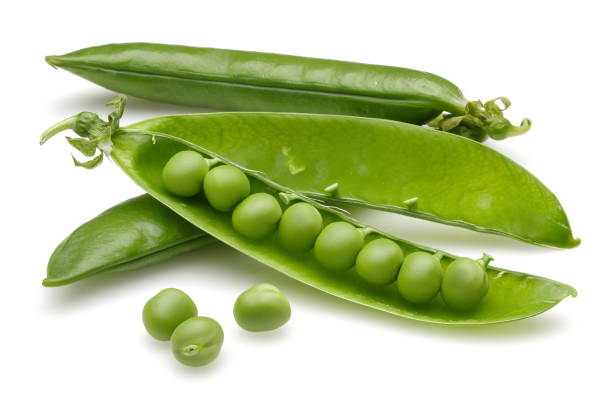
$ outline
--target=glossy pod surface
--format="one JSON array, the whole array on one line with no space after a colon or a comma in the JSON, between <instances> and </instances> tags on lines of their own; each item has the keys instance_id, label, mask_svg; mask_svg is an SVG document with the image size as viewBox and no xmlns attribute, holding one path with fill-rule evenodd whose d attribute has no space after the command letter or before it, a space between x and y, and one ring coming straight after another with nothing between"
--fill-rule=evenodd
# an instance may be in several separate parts
<instances>
[{"instance_id":1,"label":"glossy pod surface","mask_svg":"<svg viewBox=\"0 0 612 408\"><path fill-rule=\"evenodd\" d=\"M452 117L441 128L446 130L452 125L454 132L482 141L488 134L496 139L524 133L529 129L530 123L527 119L518 127L511 125L494 101L484 103L467 101L457 86L434 74L404 68L255 52L144 43L107 44L83 49L65 55L46 57L47 62L53 66L62 68L111 90L151 100L224 110L300 112L375 117L419 124L426 123L446 110ZM509 101L503 97L503 104L509 106Z\"/></svg>"},{"instance_id":2,"label":"glossy pod surface","mask_svg":"<svg viewBox=\"0 0 612 408\"><path fill-rule=\"evenodd\" d=\"M46 278L42 284L46 286L58 286L74 282L99 273L127 271L163 261L179 254L209 245L216 240L175 213L149 195L142 195L123 202L109 209L79 227L58 245L49 259Z\"/></svg>"},{"instance_id":3,"label":"glossy pod surface","mask_svg":"<svg viewBox=\"0 0 612 408\"><path fill-rule=\"evenodd\" d=\"M62 68L111 90L147 99L179 104L227 110L285 111L371 116L422 124L432 119L443 110L462 113L467 102L456 85L436 75L409 69L264 53L158 44L134 43L130 44L112 44L83 49L61 56L47 57L47 61L54 66Z\"/></svg>"},{"instance_id":4,"label":"glossy pod surface","mask_svg":"<svg viewBox=\"0 0 612 408\"><path fill-rule=\"evenodd\" d=\"M415 306L402 298L394 285L380 287L367 284L355 274L354 268L344 273L333 273L322 266L310 252L299 254L285 250L275 238L265 239L251 239L236 232L232 227L231 214L216 211L200 196L185 198L174 196L165 189L161 180L160 169L173 154L186 148L185 144L157 136L155 144L151 143L151 136L118 133L113 139L114 147L112 155L117 164L138 184L153 196L192 223L222 241L244 253L298 280L331 294L404 317L430 322L452 324L483 324L520 319L546 311L568 295L575 295L575 290L569 286L549 280L521 273L513 272L491 267L486 268L490 279L489 292L480 305L468 313L457 312L447 307L439 297L425 305ZM276 196L280 190L254 177L250 177L252 193L263 192ZM323 209L319 206L325 225L346 219L334 211ZM419 249L432 253L436 251L393 238L406 254ZM379 232L368 233L369 240L388 236ZM442 260L444 267L455 258L447 254ZM205 148L192 145L188 146L205 152Z\"/></svg>"},{"instance_id":5,"label":"glossy pod surface","mask_svg":"<svg viewBox=\"0 0 612 408\"><path fill-rule=\"evenodd\" d=\"M514 161L483 145L454 135L404 123L366 118L282 113L215 113L160 117L133 124L127 128L167 133L207 148L247 168L263 172L273 181L329 203L347 203L375 208L475 230L503 235L537 244L560 247L574 247L580 242L573 237L567 216L554 194L535 177ZM327 192L325 188L335 185L337 189Z\"/></svg>"},{"instance_id":6,"label":"glossy pod surface","mask_svg":"<svg viewBox=\"0 0 612 408\"><path fill-rule=\"evenodd\" d=\"M336 296L407 318L440 324L487 324L521 319L544 312L566 297L576 295L575 290L568 285L527 274L486 266L486 272L491 285L483 301L467 313L450 309L438 296L430 303L416 306L402 298L395 285L380 286L368 284L356 274L354 268L336 274L323 267L311 251L300 254L284 249L274 234L268 239L252 239L238 233L233 228L230 214L217 211L208 204L202 195L186 198L175 196L164 187L161 175L163 166L175 153L188 149L194 150L220 161L239 167L239 165L199 145L173 135L118 128L117 122L122 111L124 102L120 97L111 102L118 110L109 116L112 121L101 129L99 120L91 125L96 132L88 134L88 139L100 146L108 146L112 136L113 148L110 153L116 163L138 184L154 197L190 222L222 241L257 260L293 278ZM365 228L341 213L314 201L272 181L260 173L241 167L242 171L249 176L252 194L261 193L287 198L282 205L284 210L290 197L314 205L322 215L324 225L339 222L349 223L363 231L367 242L380 238L392 239L406 255L418 250L433 254L439 251L395 238L370 228ZM71 128L64 121L43 134L41 144L62 129ZM442 268L446 267L457 257L440 252ZM71 120L78 125L82 113Z\"/></svg>"}]
</instances>

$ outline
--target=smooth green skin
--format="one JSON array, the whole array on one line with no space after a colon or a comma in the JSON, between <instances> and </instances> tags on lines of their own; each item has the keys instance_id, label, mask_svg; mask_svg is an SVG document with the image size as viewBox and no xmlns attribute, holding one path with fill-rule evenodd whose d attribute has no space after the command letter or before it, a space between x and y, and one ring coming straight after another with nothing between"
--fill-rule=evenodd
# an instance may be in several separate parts
<instances>
[{"instance_id":1,"label":"smooth green skin","mask_svg":"<svg viewBox=\"0 0 612 408\"><path fill-rule=\"evenodd\" d=\"M278 222L282 214L282 210L276 198L269 194L259 192L249 196L236 207L232 214L232 224L235 230L246 237L257 239L263 238L275 231Z\"/></svg>"},{"instance_id":2,"label":"smooth green skin","mask_svg":"<svg viewBox=\"0 0 612 408\"><path fill-rule=\"evenodd\" d=\"M197 152L187 150L176 153L164 166L162 172L162 179L166 188L171 192L176 195L184 197L189 197L197 194L201 192L204 178L209 168L208 162Z\"/></svg>"},{"instance_id":3,"label":"smooth green skin","mask_svg":"<svg viewBox=\"0 0 612 408\"><path fill-rule=\"evenodd\" d=\"M489 289L489 279L481 264L477 261L470 258L459 258L452 262L446 269L443 274L441 286L441 295L447 305L453 309L465 311L472 309L478 306L486 295Z\"/></svg>"},{"instance_id":4,"label":"smooth green skin","mask_svg":"<svg viewBox=\"0 0 612 408\"><path fill-rule=\"evenodd\" d=\"M580 241L574 238L566 215L555 195L525 169L508 158L482 144L446 133L403 123L365 118L285 113L214 113L160 117L144 121L127 127L170 134L196 145L203 146L244 167L262 172L273 181L331 204L351 204L393 212L479 231L507 236L536 244L568 248L577 246ZM323 190L335 182L339 187L332 196ZM405 200L417 198L417 208L404 205Z\"/></svg>"},{"instance_id":5,"label":"smooth green skin","mask_svg":"<svg viewBox=\"0 0 612 408\"><path fill-rule=\"evenodd\" d=\"M217 321L211 318L199 316L188 319L183 322L176 328L171 337L172 351L176 359L180 362L188 366L202 366L210 363L217 358L222 346L224 339L224 333L222 328Z\"/></svg>"},{"instance_id":6,"label":"smooth green skin","mask_svg":"<svg viewBox=\"0 0 612 408\"><path fill-rule=\"evenodd\" d=\"M53 66L62 68L113 91L161 102L228 110L268 111L320 113L375 117L420 124L426 123L443 111L464 114L467 101L456 86L443 78L429 73L403 68L265 53L144 43L112 44L83 49L65 55L46 57L47 62Z\"/></svg>"},{"instance_id":7,"label":"smooth green skin","mask_svg":"<svg viewBox=\"0 0 612 408\"><path fill-rule=\"evenodd\" d=\"M235 319L238 325L245 330L255 332L267 331L274 330L282 326L290 319L291 313L291 308L289 302L283 293L276 287L267 283L262 283L253 286L242 293L235 302L233 311Z\"/></svg>"},{"instance_id":8,"label":"smooth green skin","mask_svg":"<svg viewBox=\"0 0 612 408\"><path fill-rule=\"evenodd\" d=\"M196 227L150 196L145 194L128 200L109 209L80 226L59 244L48 261L47 275L42 284L48 287L69 284L100 273L125 272L164 261L177 255L209 245L217 240Z\"/></svg>"},{"instance_id":9,"label":"smooth green skin","mask_svg":"<svg viewBox=\"0 0 612 408\"><path fill-rule=\"evenodd\" d=\"M323 229L315 241L314 250L314 254L316 258L326 269L337 272L345 271L353 266L358 253L364 244L364 238L362 233L354 226L348 222L338 221L329 224Z\"/></svg>"},{"instance_id":10,"label":"smooth green skin","mask_svg":"<svg viewBox=\"0 0 612 408\"><path fill-rule=\"evenodd\" d=\"M205 195L211 206L220 211L228 211L232 209L241 201L249 195L250 191L250 184L248 178L237 167L226 165L220 165L210 170L204 179L204 189Z\"/></svg>"},{"instance_id":11,"label":"smooth green skin","mask_svg":"<svg viewBox=\"0 0 612 408\"><path fill-rule=\"evenodd\" d=\"M105 127L100 134L112 136L113 147L111 157L129 177L156 199L198 227L247 255L295 279L330 294L389 313L411 319L433 323L457 325L481 325L523 319L546 311L568 296L576 296L575 289L562 283L535 276L488 266L486 270L490 280L489 293L478 307L467 313L460 313L451 309L439 298L426 305L416 306L404 300L399 294L395 285L381 286L368 285L352 271L344 274L329 273L316 259L312 252L298 254L285 250L276 239L253 240L236 233L231 224L231 215L214 210L207 202L196 197L183 198L172 195L163 186L160 169L173 154L187 147L233 165L237 164L185 139L173 135L144 132L118 128L110 134ZM274 194L281 192L286 196L295 196L295 191L273 182L261 173L241 168L250 178L253 191ZM405 254L419 250L441 254L443 268L456 258L452 255L396 238L370 228L369 240L383 237L395 240ZM349 222L359 228L360 224L340 212L302 196L301 200L310 203L320 211L326 224L339 221ZM42 135L41 140L46 141L60 129L67 129L63 121L62 126L56 125ZM115 118L120 115L121 107L119 103L117 112L110 114ZM157 143L151 143L153 135ZM76 117L73 123L80 123Z\"/></svg>"},{"instance_id":12,"label":"smooth green skin","mask_svg":"<svg viewBox=\"0 0 612 408\"><path fill-rule=\"evenodd\" d=\"M348 273L341 274L331 273L318 262L311 252L299 254L285 250L276 239L254 240L237 233L232 226L230 214L217 211L198 198L181 198L170 194L163 188L158 170L173 153L184 149L185 139L170 140L160 136L153 145L150 136L119 133L113 136L114 147L112 157L128 176L158 200L192 223L215 237L245 254L295 279L330 294L361 304L406 318L440 324L479 325L523 319L546 311L566 297L576 295L575 289L562 283L531 275L492 267L487 268L491 284L489 293L479 307L466 314L451 310L439 297L426 305L415 306L401 297L395 286L375 286L366 284L356 274ZM384 237L394 240L405 254L421 250L434 254L436 250L402 240L374 231L371 238ZM276 195L280 186L273 186L269 180L263 181L249 173L252 192L265 192ZM345 216L311 202L320 211L325 223L349 220ZM452 255L444 254L443 266L456 258ZM189 145L204 152L204 146ZM351 219L353 225L360 225Z\"/></svg>"},{"instance_id":13,"label":"smooth green skin","mask_svg":"<svg viewBox=\"0 0 612 408\"><path fill-rule=\"evenodd\" d=\"M147 332L156 339L164 341L169 340L177 326L189 318L197 316L197 307L191 298L184 292L175 288L167 288L158 293L146 302L142 312L142 319Z\"/></svg>"},{"instance_id":14,"label":"smooth green skin","mask_svg":"<svg viewBox=\"0 0 612 408\"><path fill-rule=\"evenodd\" d=\"M419 251L412 253L405 257L400 269L397 280L397 287L401 296L408 301L414 303L426 303L432 301L436 296L440 290L442 275L442 267L438 258L426 252Z\"/></svg>"},{"instance_id":15,"label":"smooth green skin","mask_svg":"<svg viewBox=\"0 0 612 408\"><path fill-rule=\"evenodd\" d=\"M395 281L400 267L403 260L403 254L401 249L394 241L384 238L380 238L369 242L361 249L356 259L355 266L357 274L366 281L373 284L382 285L390 284Z\"/></svg>"},{"instance_id":16,"label":"smooth green skin","mask_svg":"<svg viewBox=\"0 0 612 408\"><path fill-rule=\"evenodd\" d=\"M281 217L278 229L278 238L283 247L291 251L301 252L310 250L314 245L316 239L322 229L323 223L322 217L318 210L309 203L299 202L288 207L283 213Z\"/></svg>"}]
</instances>

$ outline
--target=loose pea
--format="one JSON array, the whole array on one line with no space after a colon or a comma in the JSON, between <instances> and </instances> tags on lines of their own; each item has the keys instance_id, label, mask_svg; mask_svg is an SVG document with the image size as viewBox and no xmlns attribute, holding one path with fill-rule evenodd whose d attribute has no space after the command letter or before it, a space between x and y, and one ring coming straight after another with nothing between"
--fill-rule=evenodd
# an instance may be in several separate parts
<instances>
[{"instance_id":1,"label":"loose pea","mask_svg":"<svg viewBox=\"0 0 612 408\"><path fill-rule=\"evenodd\" d=\"M394 242L385 238L379 238L367 243L359 253L356 260L356 270L359 276L371 283L381 285L392 283L395 279L403 259L403 254L401 248Z\"/></svg>"},{"instance_id":2,"label":"loose pea","mask_svg":"<svg viewBox=\"0 0 612 408\"><path fill-rule=\"evenodd\" d=\"M239 326L248 331L256 332L273 330L278 328L285 324L289 319L291 315L291 310L289 302L282 292L276 287L267 283L262 283L254 286L243 292L237 299L234 306L234 317Z\"/></svg>"},{"instance_id":3,"label":"loose pea","mask_svg":"<svg viewBox=\"0 0 612 408\"><path fill-rule=\"evenodd\" d=\"M195 195L202 191L202 186L203 180L209 168L208 161L198 153L194 151L187 150L179 152L172 156L168 161L162 171L162 180L165 187L173 194L180 196L187 197Z\"/></svg>"},{"instance_id":4,"label":"loose pea","mask_svg":"<svg viewBox=\"0 0 612 408\"><path fill-rule=\"evenodd\" d=\"M314 250L316 259L326 268L333 271L343 271L348 269L355 263L355 259L360 249L363 247L364 241L362 233L352 225L346 222L341 221L334 222L326 226L319 235L315 243Z\"/></svg>"},{"instance_id":5,"label":"loose pea","mask_svg":"<svg viewBox=\"0 0 612 408\"><path fill-rule=\"evenodd\" d=\"M173 332L178 325L189 318L197 315L197 307L190 297L182 291L174 288L168 288L163 290L148 300L143 309L142 315L142 319L146 329L151 336L159 340L169 340Z\"/></svg>"},{"instance_id":6,"label":"loose pea","mask_svg":"<svg viewBox=\"0 0 612 408\"><path fill-rule=\"evenodd\" d=\"M414 303L423 303L431 301L439 292L442 278L442 269L439 258L440 257L421 251L410 253L403 261L397 280L397 285L400 295L405 299Z\"/></svg>"},{"instance_id":7,"label":"loose pea","mask_svg":"<svg viewBox=\"0 0 612 408\"><path fill-rule=\"evenodd\" d=\"M178 361L189 366L201 366L212 362L218 355L222 346L224 338L224 334L222 328L215 320L208 317L192 317L179 325L172 334L171 341L173 354Z\"/></svg>"},{"instance_id":8,"label":"loose pea","mask_svg":"<svg viewBox=\"0 0 612 408\"><path fill-rule=\"evenodd\" d=\"M234 210L232 216L232 226L241 234L251 238L261 238L266 236L273 232L282 214L281 208L278 202L272 195L265 193L256 193L249 196L238 205Z\"/></svg>"},{"instance_id":9,"label":"loose pea","mask_svg":"<svg viewBox=\"0 0 612 408\"><path fill-rule=\"evenodd\" d=\"M489 284L488 277L485 268L490 258L485 257L484 260L476 261L469 258L458 258L449 265L443 275L441 286L441 294L446 304L452 308L460 310L467 310L476 307L488 292Z\"/></svg>"},{"instance_id":10,"label":"loose pea","mask_svg":"<svg viewBox=\"0 0 612 408\"><path fill-rule=\"evenodd\" d=\"M281 244L287 249L293 251L305 251L310 250L313 246L317 236L321 232L322 226L322 216L315 207L308 203L302 202L293 205L286 209L281 218L278 231Z\"/></svg>"},{"instance_id":11,"label":"loose pea","mask_svg":"<svg viewBox=\"0 0 612 408\"><path fill-rule=\"evenodd\" d=\"M250 194L250 182L246 175L236 167L228 165L221 165L214 168L207 173L204 179L204 191L207 199L211 206L217 210L222 211L228 211Z\"/></svg>"}]
</instances>

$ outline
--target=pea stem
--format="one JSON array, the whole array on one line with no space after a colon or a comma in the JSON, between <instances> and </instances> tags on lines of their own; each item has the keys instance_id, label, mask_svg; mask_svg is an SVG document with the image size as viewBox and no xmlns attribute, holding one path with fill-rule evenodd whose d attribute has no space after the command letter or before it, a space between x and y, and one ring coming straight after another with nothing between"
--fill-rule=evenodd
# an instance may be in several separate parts
<instances>
[{"instance_id":1,"label":"pea stem","mask_svg":"<svg viewBox=\"0 0 612 408\"><path fill-rule=\"evenodd\" d=\"M483 253L483 257L476 261L484 268L482 269L486 269L489 263L494 260L493 256L490 255L486 253Z\"/></svg>"},{"instance_id":2,"label":"pea stem","mask_svg":"<svg viewBox=\"0 0 612 408\"><path fill-rule=\"evenodd\" d=\"M63 120L52 126L42 133L40 140L40 146L47 142L50 138L63 131L72 129L77 120L78 114Z\"/></svg>"}]
</instances>

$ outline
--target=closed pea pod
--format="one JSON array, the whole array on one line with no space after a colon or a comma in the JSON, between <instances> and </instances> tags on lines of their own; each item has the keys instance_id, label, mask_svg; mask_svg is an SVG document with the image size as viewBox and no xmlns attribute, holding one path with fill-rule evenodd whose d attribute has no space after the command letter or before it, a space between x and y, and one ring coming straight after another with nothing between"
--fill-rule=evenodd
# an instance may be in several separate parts
<instances>
[{"instance_id":1,"label":"closed pea pod","mask_svg":"<svg viewBox=\"0 0 612 408\"><path fill-rule=\"evenodd\" d=\"M322 216L315 207L308 203L301 202L292 205L286 209L281 217L278 230L280 241L285 248L294 251L306 251L312 248L316 239L322 228Z\"/></svg>"},{"instance_id":2,"label":"closed pea pod","mask_svg":"<svg viewBox=\"0 0 612 408\"><path fill-rule=\"evenodd\" d=\"M440 261L443 255L439 252L433 255L422 251L417 251L407 255L403 262L398 276L397 283L398 291L403 298L414 303L425 303L431 301L439 293L442 276L442 268Z\"/></svg>"},{"instance_id":3,"label":"closed pea pod","mask_svg":"<svg viewBox=\"0 0 612 408\"><path fill-rule=\"evenodd\" d=\"M416 306L402 298L394 285L388 286L367 285L354 273L334 273L321 262L316 255L316 251L299 254L286 250L273 235L260 240L237 233L232 224L232 215L215 210L204 200L187 199L173 195L164 188L158 176L161 168L173 153L186 147L239 168L249 177L252 194L263 193L275 196L281 193L295 196L297 200L312 204L321 214L325 225L329 226L335 223L345 223L361 235L367 235L368 240L387 238L398 244L405 254L419 250L434 254L435 250L397 238L364 226L336 209L323 205L269 179L262 173L248 169L207 149L203 146L171 134L121 128L115 123L113 127L114 131L107 133L112 137L113 147L111 156L124 172L154 197L195 225L236 249L296 279L328 293L365 305L404 317L418 320L444 324L485 324L520 319L542 313L567 296L577 294L569 285L534 276L487 266L486 271L491 283L488 293L482 300L480 306L468 312L458 312L438 298L427 304ZM440 263L446 268L457 257L444 253ZM96 140L93 135L87 140ZM43 141L51 135L45 134ZM324 234L323 230L317 240Z\"/></svg>"},{"instance_id":4,"label":"closed pea pod","mask_svg":"<svg viewBox=\"0 0 612 408\"><path fill-rule=\"evenodd\" d=\"M396 243L389 239L384 238L380 238L375 240L368 242L359 253L356 260L356 268L357 274L370 283L382 285L388 284L395 281L401 264L403 259L403 254L401 249Z\"/></svg>"},{"instance_id":5,"label":"closed pea pod","mask_svg":"<svg viewBox=\"0 0 612 408\"><path fill-rule=\"evenodd\" d=\"M190 223L150 196L145 194L120 203L81 225L58 245L48 261L46 277L43 282L44 286L56 286L68 284L98 274L114 272L124 272L161 262L174 256L206 246L217 240Z\"/></svg>"},{"instance_id":6,"label":"closed pea pod","mask_svg":"<svg viewBox=\"0 0 612 408\"><path fill-rule=\"evenodd\" d=\"M270 234L274 231L282 213L281 207L278 202L272 195L265 193L256 193L249 196L236 207L232 215L232 226L240 233L251 238L262 238Z\"/></svg>"},{"instance_id":7,"label":"closed pea pod","mask_svg":"<svg viewBox=\"0 0 612 408\"><path fill-rule=\"evenodd\" d=\"M82 49L65 55L46 57L47 62L53 66L62 68L114 91L152 100L227 110L299 112L365 116L423 124L438 116L437 120L430 122L432 126L480 141L490 137L498 140L524 133L530 128L531 122L525 118L519 126L513 126L503 115L503 111L511 105L507 98L499 98L483 104L479 101L468 102L458 87L446 79L430 73L404 68L267 53L146 43L126 43L122 44L110 44Z\"/></svg>"},{"instance_id":8,"label":"closed pea pod","mask_svg":"<svg viewBox=\"0 0 612 408\"><path fill-rule=\"evenodd\" d=\"M235 319L239 326L248 331L256 332L273 330L278 328L285 324L289 319L291 315L291 310L290 305L286 297L276 286L266 283L261 283L254 286L243 292L236 300L233 311Z\"/></svg>"},{"instance_id":9,"label":"closed pea pod","mask_svg":"<svg viewBox=\"0 0 612 408\"><path fill-rule=\"evenodd\" d=\"M248 178L240 170L235 167L226 165L219 165L208 172L204 179L204 189L205 195L211 206L220 211L228 211L250 194L250 186Z\"/></svg>"}]
</instances>

